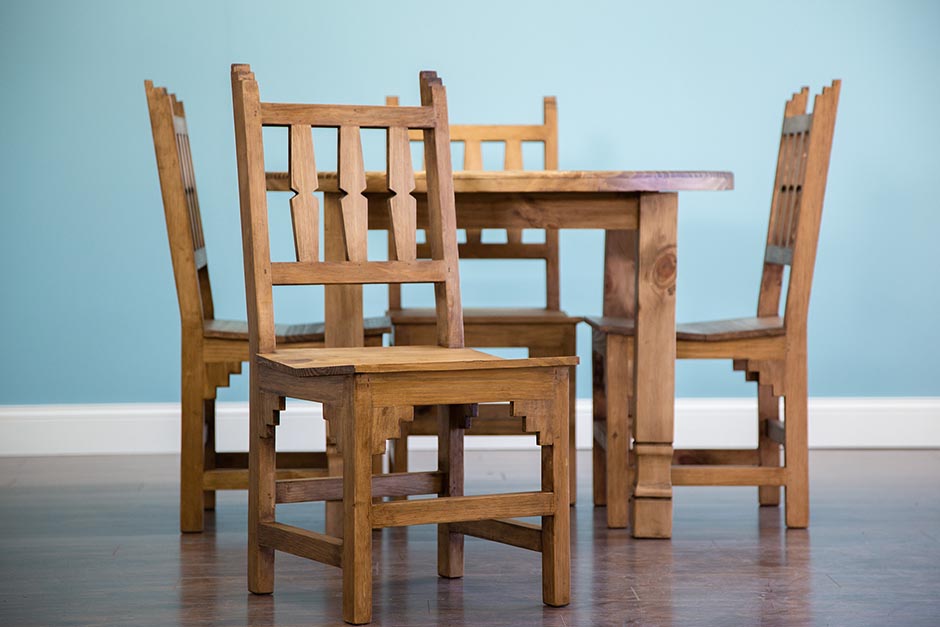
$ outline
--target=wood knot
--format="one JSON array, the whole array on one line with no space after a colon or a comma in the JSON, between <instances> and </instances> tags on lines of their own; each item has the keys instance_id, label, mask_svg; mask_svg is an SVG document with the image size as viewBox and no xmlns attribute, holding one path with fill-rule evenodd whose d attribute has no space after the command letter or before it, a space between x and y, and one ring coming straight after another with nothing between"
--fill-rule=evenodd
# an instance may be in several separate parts
<instances>
[{"instance_id":1,"label":"wood knot","mask_svg":"<svg viewBox=\"0 0 940 627\"><path fill-rule=\"evenodd\" d=\"M676 247L669 247L659 253L653 266L651 276L653 284L661 291L666 291L669 295L673 295L675 291L677 264Z\"/></svg>"}]
</instances>

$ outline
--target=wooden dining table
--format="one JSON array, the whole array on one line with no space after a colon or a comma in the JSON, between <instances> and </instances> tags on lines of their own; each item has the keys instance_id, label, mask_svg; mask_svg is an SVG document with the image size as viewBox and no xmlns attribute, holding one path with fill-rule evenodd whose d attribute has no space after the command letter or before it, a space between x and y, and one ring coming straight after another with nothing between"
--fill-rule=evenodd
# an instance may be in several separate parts
<instances>
[{"instance_id":1,"label":"wooden dining table","mask_svg":"<svg viewBox=\"0 0 940 627\"><path fill-rule=\"evenodd\" d=\"M676 341L675 324L678 192L733 190L732 172L690 171L462 171L453 173L458 228L511 228L604 229L605 244L602 316L635 318L635 350L632 374L623 369L608 376L633 376L635 422L633 432L636 466L630 522L633 537L667 538L671 536L672 516L671 468L673 453ZM326 342L328 346L355 346L363 344L362 286L326 286ZM318 190L324 192L325 260L337 260L343 253L340 224L343 219L340 197L349 190L339 191L335 173L318 173ZM388 229L387 201L389 194L385 172L369 172L362 191L369 201L369 229ZM426 183L422 172L416 172L413 196L418 200L417 224L420 229L426 219ZM268 173L268 190L292 191L287 173ZM613 443L608 432L608 455L627 455L629 442Z\"/></svg>"}]
</instances>

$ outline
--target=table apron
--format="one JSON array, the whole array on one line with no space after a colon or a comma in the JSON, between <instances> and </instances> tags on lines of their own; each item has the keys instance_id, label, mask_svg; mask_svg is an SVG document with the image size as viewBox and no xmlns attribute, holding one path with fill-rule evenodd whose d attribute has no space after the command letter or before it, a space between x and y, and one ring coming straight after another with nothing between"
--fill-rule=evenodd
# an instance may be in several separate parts
<instances>
[{"instance_id":1,"label":"table apron","mask_svg":"<svg viewBox=\"0 0 940 627\"><path fill-rule=\"evenodd\" d=\"M456 195L457 228L529 228L633 230L637 228L640 193L461 193ZM369 207L369 229L388 229L389 225L387 202L388 194L367 194ZM426 195L415 194L417 201L417 220L419 228L427 228Z\"/></svg>"}]
</instances>

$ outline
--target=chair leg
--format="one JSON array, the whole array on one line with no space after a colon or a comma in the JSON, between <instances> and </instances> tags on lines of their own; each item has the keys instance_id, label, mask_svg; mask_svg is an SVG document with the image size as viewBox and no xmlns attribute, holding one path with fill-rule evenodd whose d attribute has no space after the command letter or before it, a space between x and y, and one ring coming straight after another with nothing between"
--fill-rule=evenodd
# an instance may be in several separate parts
<instances>
[{"instance_id":1,"label":"chair leg","mask_svg":"<svg viewBox=\"0 0 940 627\"><path fill-rule=\"evenodd\" d=\"M341 443L343 462L343 562L342 566L343 582L343 618L348 623L361 624L370 622L372 617L372 499L371 488L372 466L372 430L373 422L371 396L366 385L356 384L350 402L335 408L336 414L334 424L342 434Z\"/></svg>"},{"instance_id":2,"label":"chair leg","mask_svg":"<svg viewBox=\"0 0 940 627\"><path fill-rule=\"evenodd\" d=\"M203 395L204 379L206 375L204 366L198 357L191 357L186 354L184 345L184 353L182 363L181 416L180 504L180 532L202 532L204 524L204 497L202 487L204 467L204 410ZM191 367L195 362L196 368Z\"/></svg>"},{"instance_id":3,"label":"chair leg","mask_svg":"<svg viewBox=\"0 0 940 627\"><path fill-rule=\"evenodd\" d=\"M326 421L327 442L326 446L327 460L327 476L336 477L343 475L344 456L337 450L332 429L339 429L340 423L332 419L332 412L338 411L335 406L323 404L323 410ZM341 501L326 501L324 506L325 510L325 534L337 537L343 537L344 531L343 519L344 515L344 509Z\"/></svg>"},{"instance_id":4,"label":"chair leg","mask_svg":"<svg viewBox=\"0 0 940 627\"><path fill-rule=\"evenodd\" d=\"M542 491L554 493L554 515L542 517L542 556L543 602L550 606L564 606L570 603L570 517L568 489L569 485L568 454L569 441L568 420L569 413L567 377L568 369L556 369L556 395L551 406L552 444L542 447Z\"/></svg>"},{"instance_id":5,"label":"chair leg","mask_svg":"<svg viewBox=\"0 0 940 627\"><path fill-rule=\"evenodd\" d=\"M593 414L592 429L592 463L593 500L594 506L607 506L607 491L606 477L607 469L605 448L598 440L593 428L597 423L606 423L605 373L604 368L605 362L604 353L595 349L592 353L592 410ZM603 341L603 336L596 337L599 333L595 332L595 340Z\"/></svg>"},{"instance_id":6,"label":"chair leg","mask_svg":"<svg viewBox=\"0 0 940 627\"><path fill-rule=\"evenodd\" d=\"M629 449L631 436L629 418L630 391L632 387L632 359L630 342L623 336L608 334L606 340L605 370L606 374L606 408L607 422L606 451L607 473L606 477L607 491L607 521L610 528L627 528L629 517L629 503L632 487L628 480L630 476L629 463Z\"/></svg>"},{"instance_id":7,"label":"chair leg","mask_svg":"<svg viewBox=\"0 0 940 627\"><path fill-rule=\"evenodd\" d=\"M276 463L274 414L279 408L278 397L261 392L252 382L249 405L249 474L248 497L248 587L250 592L257 594L269 594L273 592L274 578L274 549L262 546L259 541L260 524L275 521L275 497Z\"/></svg>"},{"instance_id":8,"label":"chair leg","mask_svg":"<svg viewBox=\"0 0 940 627\"><path fill-rule=\"evenodd\" d=\"M459 405L439 406L438 429L438 470L444 474L440 497L462 496L464 492L464 436L465 406ZM441 577L450 578L461 578L464 573L464 535L452 532L450 524L438 524L438 572Z\"/></svg>"},{"instance_id":9,"label":"chair leg","mask_svg":"<svg viewBox=\"0 0 940 627\"><path fill-rule=\"evenodd\" d=\"M568 423L570 448L569 469L569 493L570 505L575 505L577 497L576 431L576 368L571 366L569 377L569 418ZM529 348L529 357L563 356L576 355L576 335L573 329L566 332L564 339L558 346L549 349Z\"/></svg>"},{"instance_id":10,"label":"chair leg","mask_svg":"<svg viewBox=\"0 0 940 627\"><path fill-rule=\"evenodd\" d=\"M216 468L216 445L215 416L215 398L204 399L203 408L203 412L205 424L204 463L204 471ZM215 510L216 502L216 490L205 490L203 493L203 509L207 511L211 511Z\"/></svg>"},{"instance_id":11,"label":"chair leg","mask_svg":"<svg viewBox=\"0 0 940 627\"><path fill-rule=\"evenodd\" d=\"M773 387L769 385L758 385L758 425L759 429L758 444L760 465L766 467L780 467L780 445L768 436L766 430L767 420L779 420L779 398L773 395ZM764 506L778 506L780 501L780 491L778 486L758 486L759 505Z\"/></svg>"},{"instance_id":12,"label":"chair leg","mask_svg":"<svg viewBox=\"0 0 940 627\"><path fill-rule=\"evenodd\" d=\"M410 430L410 424L406 423L401 423L401 438L389 441L389 473L400 473L408 471L409 456L408 437Z\"/></svg>"},{"instance_id":13,"label":"chair leg","mask_svg":"<svg viewBox=\"0 0 940 627\"><path fill-rule=\"evenodd\" d=\"M808 526L809 514L808 436L807 432L808 414L808 404L806 355L805 348L796 355L788 356L785 376L786 388L784 405L785 415L785 438L784 455L787 479L785 489L785 516L787 528L804 528Z\"/></svg>"}]
</instances>

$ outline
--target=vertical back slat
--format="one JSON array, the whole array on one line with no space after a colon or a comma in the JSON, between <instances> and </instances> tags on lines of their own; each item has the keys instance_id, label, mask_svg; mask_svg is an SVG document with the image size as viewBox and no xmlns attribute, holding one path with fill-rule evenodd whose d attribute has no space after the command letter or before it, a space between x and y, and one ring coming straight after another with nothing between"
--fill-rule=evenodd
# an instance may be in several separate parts
<instances>
[{"instance_id":1,"label":"vertical back slat","mask_svg":"<svg viewBox=\"0 0 940 627\"><path fill-rule=\"evenodd\" d=\"M346 251L348 261L363 262L367 261L367 235L368 215L367 202L362 193L366 189L366 184L359 126L342 126L339 130L339 190L345 194L340 200L343 220L343 232Z\"/></svg>"},{"instance_id":2,"label":"vertical back slat","mask_svg":"<svg viewBox=\"0 0 940 627\"><path fill-rule=\"evenodd\" d=\"M416 259L416 200L411 194L415 187L415 182L411 159L410 142L407 129L400 127L388 128L387 149L388 187L392 195L388 201L391 225L389 238L390 246L389 257L402 261L412 261Z\"/></svg>"},{"instance_id":3,"label":"vertical back slat","mask_svg":"<svg viewBox=\"0 0 940 627\"><path fill-rule=\"evenodd\" d=\"M399 310L402 308L401 285L397 284L389 284L388 288L389 310ZM390 228L387 233L388 242L389 258L391 258L394 253L396 246L394 239L394 231ZM386 106L399 106L399 100L398 96L386 96L385 102ZM410 155L410 136L409 138L409 157ZM390 161L387 161L388 166L391 167Z\"/></svg>"},{"instance_id":4,"label":"vertical back slat","mask_svg":"<svg viewBox=\"0 0 940 627\"><path fill-rule=\"evenodd\" d=\"M543 103L543 125L545 129L544 140L544 170L556 170L559 168L558 145L558 130L557 101L554 96L549 96L544 98Z\"/></svg>"},{"instance_id":5,"label":"vertical back slat","mask_svg":"<svg viewBox=\"0 0 940 627\"><path fill-rule=\"evenodd\" d=\"M478 140L467 139L463 141L465 148L464 155L463 170L468 171L478 171L483 169L482 150L482 143ZM466 240L468 244L480 244L482 241L482 229L466 229Z\"/></svg>"},{"instance_id":6,"label":"vertical back slat","mask_svg":"<svg viewBox=\"0 0 940 627\"><path fill-rule=\"evenodd\" d=\"M506 138L505 145L504 170L519 170L523 169L523 162L521 141L516 139ZM522 240L522 229L506 229L507 239L507 244L521 244Z\"/></svg>"},{"instance_id":7,"label":"vertical back slat","mask_svg":"<svg viewBox=\"0 0 940 627\"><path fill-rule=\"evenodd\" d=\"M780 215L787 196L784 190L791 161L790 156L792 152L792 136L782 132L774 185L771 202L771 211L768 226L767 247L758 300L758 316L778 316L783 274L783 264L769 259L771 250L775 248L782 248L780 241ZM784 119L805 114L808 97L808 88L804 87L785 104Z\"/></svg>"},{"instance_id":8,"label":"vertical back slat","mask_svg":"<svg viewBox=\"0 0 940 627\"><path fill-rule=\"evenodd\" d=\"M463 315L460 301L455 203L452 174L451 153L445 89L434 72L421 72L421 105L433 107L436 120L435 128L424 130L424 148L428 187L429 227L427 237L433 259L445 261L450 278L444 284L435 284L435 297L437 316L438 344L447 347L464 347Z\"/></svg>"},{"instance_id":9,"label":"vertical back slat","mask_svg":"<svg viewBox=\"0 0 940 627\"><path fill-rule=\"evenodd\" d=\"M318 200L313 194L318 185L318 180L311 131L311 127L304 125L291 125L289 133L289 172L291 189L295 194L290 200L296 260L306 262L319 261L319 209Z\"/></svg>"},{"instance_id":10,"label":"vertical back slat","mask_svg":"<svg viewBox=\"0 0 940 627\"><path fill-rule=\"evenodd\" d=\"M505 142L504 170L519 170L523 169L522 147L521 140L509 138Z\"/></svg>"},{"instance_id":11,"label":"vertical back slat","mask_svg":"<svg viewBox=\"0 0 940 627\"><path fill-rule=\"evenodd\" d=\"M482 143L476 140L466 139L464 142L464 155L463 170L468 171L478 171L483 169L482 148Z\"/></svg>"}]
</instances>

